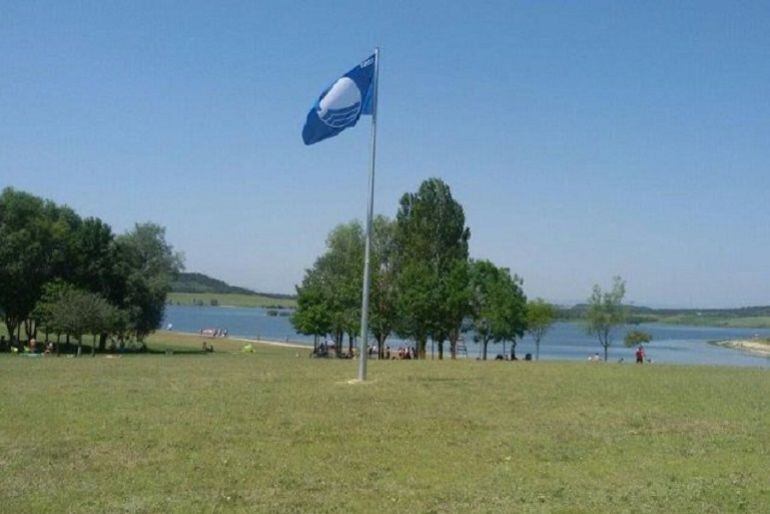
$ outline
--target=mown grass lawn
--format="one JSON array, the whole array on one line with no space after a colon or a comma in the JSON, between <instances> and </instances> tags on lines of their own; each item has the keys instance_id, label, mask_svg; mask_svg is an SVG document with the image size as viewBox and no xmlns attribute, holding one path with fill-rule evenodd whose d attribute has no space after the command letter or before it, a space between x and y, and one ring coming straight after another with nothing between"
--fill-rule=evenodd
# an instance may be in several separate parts
<instances>
[{"instance_id":1,"label":"mown grass lawn","mask_svg":"<svg viewBox=\"0 0 770 514\"><path fill-rule=\"evenodd\" d=\"M222 342L214 354L140 355L111 358L40 358L0 356L0 512L254 512L501 512L524 511L593 512L761 512L770 509L770 377L766 370L750 369L619 364L446 361L370 362L370 383L351 385L345 381L355 375L355 362L309 359L304 350L256 346L256 353L235 353L240 344ZM200 338L162 335L151 341L153 347L198 348Z\"/></svg>"}]
</instances>

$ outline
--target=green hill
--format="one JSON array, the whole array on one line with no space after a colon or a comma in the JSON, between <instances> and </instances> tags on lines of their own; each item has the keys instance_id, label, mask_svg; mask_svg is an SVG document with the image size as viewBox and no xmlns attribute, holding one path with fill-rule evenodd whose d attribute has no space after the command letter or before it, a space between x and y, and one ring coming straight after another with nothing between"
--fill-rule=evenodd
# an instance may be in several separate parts
<instances>
[{"instance_id":1,"label":"green hill","mask_svg":"<svg viewBox=\"0 0 770 514\"><path fill-rule=\"evenodd\" d=\"M740 328L770 328L770 306L755 306L735 308L711 309L674 309L670 308L656 309L639 306L625 305L629 323L657 322L662 323ZM558 312L559 318L565 320L584 320L589 306L585 304L579 304L571 307L560 308Z\"/></svg>"},{"instance_id":2,"label":"green hill","mask_svg":"<svg viewBox=\"0 0 770 514\"><path fill-rule=\"evenodd\" d=\"M248 289L230 285L223 281L213 278L201 273L186 273L182 272L172 284L172 292L181 293L224 293L247 294L257 294L253 291Z\"/></svg>"},{"instance_id":3,"label":"green hill","mask_svg":"<svg viewBox=\"0 0 770 514\"><path fill-rule=\"evenodd\" d=\"M180 273L176 280L172 283L172 291L168 297L168 301L173 304L186 305L211 305L249 307L274 307L278 308L293 307L297 304L293 295L256 292L249 289L230 285L221 280L213 278L201 273Z\"/></svg>"},{"instance_id":4,"label":"green hill","mask_svg":"<svg viewBox=\"0 0 770 514\"><path fill-rule=\"evenodd\" d=\"M201 273L189 272L182 272L172 284L172 292L177 293L208 293L231 294L256 295L269 298L280 299L294 299L295 295L285 294L257 292L246 288L230 285L221 280L213 278Z\"/></svg>"}]
</instances>

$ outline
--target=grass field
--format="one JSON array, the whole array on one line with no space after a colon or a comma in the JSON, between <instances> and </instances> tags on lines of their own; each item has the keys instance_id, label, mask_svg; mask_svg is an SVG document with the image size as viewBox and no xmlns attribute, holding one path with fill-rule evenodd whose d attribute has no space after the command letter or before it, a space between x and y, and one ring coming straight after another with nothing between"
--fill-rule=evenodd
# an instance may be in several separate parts
<instances>
[{"instance_id":1,"label":"grass field","mask_svg":"<svg viewBox=\"0 0 770 514\"><path fill-rule=\"evenodd\" d=\"M356 373L353 361L309 359L305 350L258 346L253 354L238 353L240 342L213 340L216 353L83 358L33 358L0 354L0 512L512 512L766 512L770 506L770 382L767 370L707 367L611 365L582 363L439 361L370 362L370 383L352 385L345 382ZM161 333L149 340L153 350L197 351L201 338Z\"/></svg>"},{"instance_id":2,"label":"grass field","mask_svg":"<svg viewBox=\"0 0 770 514\"><path fill-rule=\"evenodd\" d=\"M699 316L692 314L677 315L658 318L656 321L661 323L702 326L709 326L731 328L770 328L770 316L753 316L741 317L719 316Z\"/></svg>"},{"instance_id":3,"label":"grass field","mask_svg":"<svg viewBox=\"0 0 770 514\"><path fill-rule=\"evenodd\" d=\"M296 300L290 299L273 298L260 295L235 294L231 293L224 294L216 293L170 293L168 296L168 301L174 304L187 305L195 305L197 300L207 306L212 305L212 299L220 306L245 307L296 307Z\"/></svg>"}]
</instances>

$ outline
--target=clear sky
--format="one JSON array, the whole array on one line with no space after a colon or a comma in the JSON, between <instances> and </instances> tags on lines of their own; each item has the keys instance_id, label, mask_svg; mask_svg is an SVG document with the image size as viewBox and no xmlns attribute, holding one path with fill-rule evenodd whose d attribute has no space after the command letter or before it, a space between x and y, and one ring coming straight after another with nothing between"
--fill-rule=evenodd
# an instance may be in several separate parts
<instances>
[{"instance_id":1,"label":"clear sky","mask_svg":"<svg viewBox=\"0 0 770 514\"><path fill-rule=\"evenodd\" d=\"M629 301L656 306L738 306L770 303L770 2L447 2L443 1L327 2L44 2L0 1L0 186L10 185L70 205L83 215L99 216L121 233L137 221L155 221L167 227L168 240L186 255L186 268L259 290L289 293L324 247L325 236L335 224L365 216L369 120L331 140L306 148L299 137L306 113L322 89L368 55L376 44L382 48L376 212L394 216L399 196L432 175L444 178L466 210L473 258L488 258L524 277L526 294L560 302L585 300L593 283L607 284L616 273L627 279Z\"/></svg>"}]
</instances>

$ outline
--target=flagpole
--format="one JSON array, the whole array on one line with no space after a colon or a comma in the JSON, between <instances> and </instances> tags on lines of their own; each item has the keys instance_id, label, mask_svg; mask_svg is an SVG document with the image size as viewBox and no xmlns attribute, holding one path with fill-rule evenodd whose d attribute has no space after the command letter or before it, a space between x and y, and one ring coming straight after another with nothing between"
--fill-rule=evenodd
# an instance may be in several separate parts
<instances>
[{"instance_id":1,"label":"flagpole","mask_svg":"<svg viewBox=\"0 0 770 514\"><path fill-rule=\"evenodd\" d=\"M374 49L375 66L373 78L372 119L371 142L371 159L369 181L369 193L367 213L364 263L361 320L361 334L358 376L358 381L365 381L366 377L368 353L368 324L370 280L370 254L372 227L376 148L376 126L378 107L379 56L379 48Z\"/></svg>"}]
</instances>

